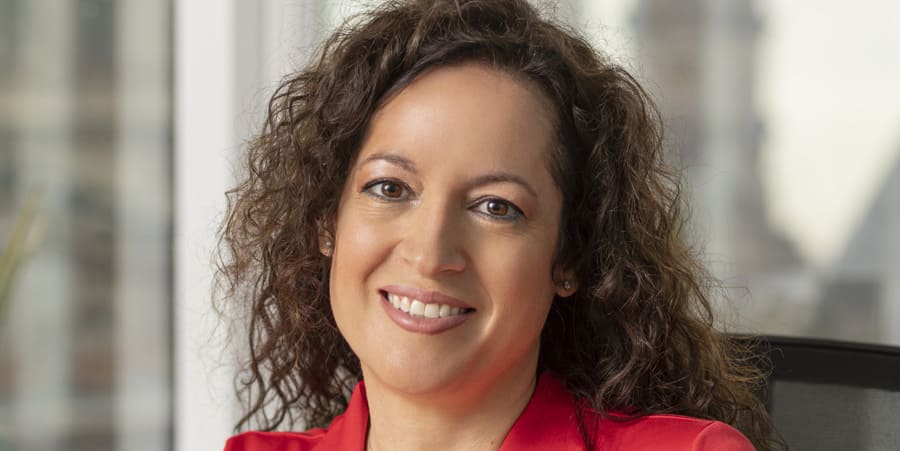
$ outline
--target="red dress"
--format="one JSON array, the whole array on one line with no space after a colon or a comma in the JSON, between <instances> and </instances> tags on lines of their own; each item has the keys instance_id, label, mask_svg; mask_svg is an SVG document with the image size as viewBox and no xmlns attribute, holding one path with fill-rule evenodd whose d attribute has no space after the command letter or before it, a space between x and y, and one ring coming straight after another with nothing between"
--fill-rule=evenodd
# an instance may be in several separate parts
<instances>
[{"instance_id":1,"label":"red dress","mask_svg":"<svg viewBox=\"0 0 900 451\"><path fill-rule=\"evenodd\" d=\"M721 422L667 414L656 414L625 421L601 418L597 426L595 450L648 451L753 451L753 446L739 431ZM555 377L545 373L540 378L532 398L503 441L500 451L525 450L585 450L584 443L575 419L576 402ZM225 451L315 451L333 450L363 451L368 427L368 409L364 386L361 382L355 389L345 413L335 418L327 429L314 429L303 433L283 432L246 432L230 438L226 444Z\"/></svg>"}]
</instances>

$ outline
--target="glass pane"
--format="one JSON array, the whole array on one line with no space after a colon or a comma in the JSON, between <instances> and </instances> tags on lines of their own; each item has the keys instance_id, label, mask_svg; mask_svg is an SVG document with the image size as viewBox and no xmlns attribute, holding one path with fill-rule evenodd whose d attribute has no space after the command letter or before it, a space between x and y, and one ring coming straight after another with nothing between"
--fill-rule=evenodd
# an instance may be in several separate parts
<instances>
[{"instance_id":1,"label":"glass pane","mask_svg":"<svg viewBox=\"0 0 900 451\"><path fill-rule=\"evenodd\" d=\"M751 332L808 336L900 345L900 167L900 102L900 54L899 3L885 0L867 0L850 7L841 1L794 2L735 0L716 1L614 0L603 1L571 0L573 22L635 70L657 100L667 122L666 135L676 163L686 169L693 206L693 240L703 248L716 275L725 282L728 300L722 308L729 322Z\"/></svg>"},{"instance_id":2,"label":"glass pane","mask_svg":"<svg viewBox=\"0 0 900 451\"><path fill-rule=\"evenodd\" d=\"M171 256L171 82L170 2L143 2L136 0L79 0L65 3L51 0L0 0L0 252L4 252L0 265L0 450L163 450L171 448Z\"/></svg>"}]
</instances>

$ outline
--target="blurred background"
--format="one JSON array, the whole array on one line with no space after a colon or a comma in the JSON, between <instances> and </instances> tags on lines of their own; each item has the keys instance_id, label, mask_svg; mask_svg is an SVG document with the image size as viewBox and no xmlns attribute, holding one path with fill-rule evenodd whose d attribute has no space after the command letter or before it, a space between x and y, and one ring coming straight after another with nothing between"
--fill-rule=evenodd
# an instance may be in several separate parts
<instances>
[{"instance_id":1,"label":"blurred background","mask_svg":"<svg viewBox=\"0 0 900 451\"><path fill-rule=\"evenodd\" d=\"M232 399L233 358L224 346L227 334L210 308L213 238L242 144L258 125L268 95L282 76L300 67L329 29L367 4L353 1L295 0L244 2L237 0L0 0L0 443L0 450L130 450L141 451L221 449L239 410ZM900 34L900 2L889 0L796 0L564 0L539 4L579 29L645 84L663 111L671 161L686 171L694 211L690 235L726 288L717 304L727 330L900 345Z\"/></svg>"}]
</instances>

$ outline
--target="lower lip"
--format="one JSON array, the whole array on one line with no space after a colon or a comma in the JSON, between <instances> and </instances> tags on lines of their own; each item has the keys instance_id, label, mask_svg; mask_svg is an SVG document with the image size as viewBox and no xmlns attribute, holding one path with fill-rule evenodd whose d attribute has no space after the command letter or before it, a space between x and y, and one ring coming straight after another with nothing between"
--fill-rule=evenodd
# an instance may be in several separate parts
<instances>
[{"instance_id":1,"label":"lower lip","mask_svg":"<svg viewBox=\"0 0 900 451\"><path fill-rule=\"evenodd\" d=\"M456 327L468 320L472 313L468 313L439 318L428 318L421 316L412 316L398 309L394 308L383 294L381 297L381 304L390 319L401 328L409 332L430 335L438 334L447 331Z\"/></svg>"}]
</instances>

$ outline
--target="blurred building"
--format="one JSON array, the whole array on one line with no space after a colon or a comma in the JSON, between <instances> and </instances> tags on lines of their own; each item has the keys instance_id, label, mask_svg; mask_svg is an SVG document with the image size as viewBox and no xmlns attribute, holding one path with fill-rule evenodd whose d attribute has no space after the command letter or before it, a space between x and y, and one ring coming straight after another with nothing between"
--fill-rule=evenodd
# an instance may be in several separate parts
<instances>
[{"instance_id":1,"label":"blurred building","mask_svg":"<svg viewBox=\"0 0 900 451\"><path fill-rule=\"evenodd\" d=\"M822 298L822 308L818 310L815 323L816 329L827 330L832 337L853 340L900 342L900 333L896 326L900 320L900 232L900 158L886 176L877 195L857 228L840 258L827 270Z\"/></svg>"},{"instance_id":2,"label":"blurred building","mask_svg":"<svg viewBox=\"0 0 900 451\"><path fill-rule=\"evenodd\" d=\"M9 306L0 319L0 450L161 450L169 447L171 428L170 276L171 100L169 2L90 0L59 2L49 0L0 0L0 237L4 245L25 198L35 189L42 193L31 239L32 245L14 283Z\"/></svg>"},{"instance_id":3,"label":"blurred building","mask_svg":"<svg viewBox=\"0 0 900 451\"><path fill-rule=\"evenodd\" d=\"M795 334L801 331L815 335L820 325L814 320L822 287L817 272L803 261L793 244L771 226L761 185L760 168L760 144L765 127L756 108L756 73L758 40L764 26L752 0L687 1L639 0L632 20L640 43L640 61L644 76L663 114L667 141L674 164L685 170L692 209L692 240L702 252L715 276L723 282L725 299L716 299L725 311L737 311L738 318L725 317L725 324L751 332Z\"/></svg>"},{"instance_id":4,"label":"blurred building","mask_svg":"<svg viewBox=\"0 0 900 451\"><path fill-rule=\"evenodd\" d=\"M674 2L658 0L639 0L634 17L634 25L639 37L641 64L647 81L664 117L667 142L676 159L673 163L687 170L692 197L698 245L705 246L717 265L720 256L728 256L725 267L718 267L718 274L727 280L737 275L796 267L802 262L793 247L769 225L759 175L760 138L764 130L755 106L757 53L756 44L762 25L751 0L732 0L712 2L697 0Z\"/></svg>"},{"instance_id":5,"label":"blurred building","mask_svg":"<svg viewBox=\"0 0 900 451\"><path fill-rule=\"evenodd\" d=\"M890 274L900 274L898 241L900 198L900 171L896 169L840 260L828 268L817 268L802 259L793 244L770 225L760 179L760 141L766 127L756 110L757 41L764 26L756 12L754 0L687 1L638 0L633 22L640 44L640 65L664 117L668 146L675 154L673 163L686 170L691 194L695 243L707 254L713 273L723 281L729 301L741 311L740 322L753 332L796 334L877 342L886 339L887 324L895 324L900 315L900 291Z\"/></svg>"}]
</instances>

